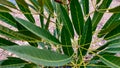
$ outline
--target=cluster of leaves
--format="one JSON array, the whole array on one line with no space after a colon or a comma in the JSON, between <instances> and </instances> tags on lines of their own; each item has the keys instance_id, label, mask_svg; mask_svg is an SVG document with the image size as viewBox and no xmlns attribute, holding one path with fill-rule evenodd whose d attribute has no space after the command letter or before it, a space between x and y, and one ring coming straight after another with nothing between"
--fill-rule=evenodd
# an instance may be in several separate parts
<instances>
[{"instance_id":1,"label":"cluster of leaves","mask_svg":"<svg viewBox=\"0 0 120 68\"><path fill-rule=\"evenodd\" d=\"M8 57L8 59L0 61L0 68L36 68L48 66L67 66L74 67L79 68L77 67L90 68L111 68L109 67L115 68L119 68L120 66L119 61L120 63L120 57L116 56L115 54L120 52L119 43L120 45L120 29L119 31L120 25L120 19L119 21L120 16L119 9L120 7L118 6L114 8L110 9L108 9L112 1L113 0L96 0L95 9L93 16L94 17L90 17L89 2L89 0L29 0L30 4L24 0L15 0L16 4L14 4L11 2L7 0L0 0L0 20L13 27L17 29L17 31L11 29L2 25L0 25L0 35L7 37L5 38L4 38L0 37L0 48L4 49L17 55L20 58L12 57ZM89 48L92 41L92 36L93 36L97 26L102 18L105 12L110 12L114 13L112 15L107 21L100 32L99 31L98 37L103 38L108 41L108 42L95 50L90 50ZM16 10L20 12L27 18L25 19L21 19L23 18L16 17L10 13L15 13L14 10ZM16 40L28 42L30 44L21 46L20 45L13 42L11 40ZM50 23L54 23L56 27L55 28L53 34L52 33L51 34L49 29ZM39 16L40 22L40 26L37 26L34 18L34 14ZM88 58L91 60L86 61L84 57L89 54L93 55L92 56L92 58ZM53 51L52 46L56 47L56 51ZM53 19L55 20L55 22L50 20ZM77 41L75 37L77 34ZM6 38L10 38L10 40L7 40ZM43 49L41 49L37 47L41 47ZM45 13L47 13L47 17Z\"/></svg>"}]
</instances>

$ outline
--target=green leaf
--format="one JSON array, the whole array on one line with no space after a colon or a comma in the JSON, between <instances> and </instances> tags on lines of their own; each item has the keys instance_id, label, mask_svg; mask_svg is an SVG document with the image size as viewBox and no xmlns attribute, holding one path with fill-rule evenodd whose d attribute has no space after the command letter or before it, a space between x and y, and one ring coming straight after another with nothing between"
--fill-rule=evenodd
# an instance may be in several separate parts
<instances>
[{"instance_id":1,"label":"green leaf","mask_svg":"<svg viewBox=\"0 0 120 68\"><path fill-rule=\"evenodd\" d=\"M74 37L74 32L73 28L72 23L66 10L61 4L59 8L60 9L61 19L63 20L63 24L72 38Z\"/></svg>"},{"instance_id":2,"label":"green leaf","mask_svg":"<svg viewBox=\"0 0 120 68\"><path fill-rule=\"evenodd\" d=\"M2 5L10 7L16 9L16 6L12 3L7 0L0 0L0 4L2 4Z\"/></svg>"},{"instance_id":3,"label":"green leaf","mask_svg":"<svg viewBox=\"0 0 120 68\"><path fill-rule=\"evenodd\" d=\"M43 18L44 12L41 12L41 15L39 15L40 20L40 24L43 29L45 27L44 22L44 16ZM43 11L44 11L44 10L43 9Z\"/></svg>"},{"instance_id":4,"label":"green leaf","mask_svg":"<svg viewBox=\"0 0 120 68\"><path fill-rule=\"evenodd\" d=\"M4 12L0 12L0 20L14 27L17 27L16 23L17 23L11 14Z\"/></svg>"},{"instance_id":5,"label":"green leaf","mask_svg":"<svg viewBox=\"0 0 120 68\"><path fill-rule=\"evenodd\" d=\"M21 59L14 57L7 57L7 59L2 62L1 65L5 65L16 64L23 63L27 63L27 62Z\"/></svg>"},{"instance_id":6,"label":"green leaf","mask_svg":"<svg viewBox=\"0 0 120 68\"><path fill-rule=\"evenodd\" d=\"M8 57L8 59L4 60L3 59L1 65L0 63L0 68L20 68L25 66L23 65L29 64L27 62L18 58L12 57Z\"/></svg>"},{"instance_id":7,"label":"green leaf","mask_svg":"<svg viewBox=\"0 0 120 68\"><path fill-rule=\"evenodd\" d=\"M71 15L74 27L76 31L79 36L82 35L84 23L84 19L81 7L79 2L77 1L79 0L72 0L70 4Z\"/></svg>"},{"instance_id":8,"label":"green leaf","mask_svg":"<svg viewBox=\"0 0 120 68\"><path fill-rule=\"evenodd\" d=\"M88 49L90 45L92 38L92 25L90 16L87 20L83 29L83 33L81 38L79 42L80 42L80 46L86 49ZM83 49L82 53L83 52L82 54L85 55L87 51Z\"/></svg>"},{"instance_id":9,"label":"green leaf","mask_svg":"<svg viewBox=\"0 0 120 68\"><path fill-rule=\"evenodd\" d=\"M37 0L29 0L32 4L36 10L37 11L39 11L39 4L38 6L39 2L38 4Z\"/></svg>"},{"instance_id":10,"label":"green leaf","mask_svg":"<svg viewBox=\"0 0 120 68\"><path fill-rule=\"evenodd\" d=\"M9 44L9 46L14 45L15 45L17 44L10 41L0 37L0 47L1 45L1 44L6 45L8 46Z\"/></svg>"},{"instance_id":11,"label":"green leaf","mask_svg":"<svg viewBox=\"0 0 120 68\"><path fill-rule=\"evenodd\" d=\"M40 24L43 29L44 27L44 19L43 14L44 16L44 3L45 5L44 1L46 0L38 0L39 7L40 15L39 14L40 20Z\"/></svg>"},{"instance_id":12,"label":"green leaf","mask_svg":"<svg viewBox=\"0 0 120 68\"><path fill-rule=\"evenodd\" d=\"M47 31L34 25L34 24L30 22L19 18L15 18L21 25L31 32L37 36L42 38L47 41L51 42L55 44L60 44L59 40L57 39L53 36Z\"/></svg>"},{"instance_id":13,"label":"green leaf","mask_svg":"<svg viewBox=\"0 0 120 68\"><path fill-rule=\"evenodd\" d=\"M28 64L27 64L23 67L21 68L41 68L36 65L37 64L30 63Z\"/></svg>"},{"instance_id":14,"label":"green leaf","mask_svg":"<svg viewBox=\"0 0 120 68\"><path fill-rule=\"evenodd\" d=\"M35 23L35 21L32 15L30 10L29 9L28 4L24 1L26 0L16 0L16 2L18 6L25 16L30 22Z\"/></svg>"},{"instance_id":15,"label":"green leaf","mask_svg":"<svg viewBox=\"0 0 120 68\"><path fill-rule=\"evenodd\" d=\"M120 42L120 38L115 39L117 38L110 40L109 39L107 43L97 49L96 50L96 51L100 51L106 48L107 47L112 44L119 43Z\"/></svg>"},{"instance_id":16,"label":"green leaf","mask_svg":"<svg viewBox=\"0 0 120 68\"><path fill-rule=\"evenodd\" d=\"M86 16L89 12L89 0L80 0L82 1L82 5L84 13Z\"/></svg>"},{"instance_id":17,"label":"green leaf","mask_svg":"<svg viewBox=\"0 0 120 68\"><path fill-rule=\"evenodd\" d=\"M92 19L92 28L93 26L92 30L95 31L95 30L97 26L97 25L100 21L103 16L104 13L101 13L97 11L95 11ZM98 8L98 10L101 9L107 9L111 3L113 1L111 0L103 0L101 4ZM105 12L105 11L106 10L102 11Z\"/></svg>"},{"instance_id":18,"label":"green leaf","mask_svg":"<svg viewBox=\"0 0 120 68\"><path fill-rule=\"evenodd\" d=\"M109 66L103 65L91 64L90 64L85 67L87 68L111 68ZM83 67L85 66L80 66Z\"/></svg>"},{"instance_id":19,"label":"green leaf","mask_svg":"<svg viewBox=\"0 0 120 68\"><path fill-rule=\"evenodd\" d=\"M31 46L7 46L3 47L0 47L15 54L20 57L30 61L31 62L32 62L39 65L50 66L61 66L66 64L70 62L71 61L71 57L69 57L65 55L56 53L56 52L51 51L43 49L39 49Z\"/></svg>"},{"instance_id":20,"label":"green leaf","mask_svg":"<svg viewBox=\"0 0 120 68\"><path fill-rule=\"evenodd\" d=\"M36 1L38 2L40 8L43 9L44 3L44 2L45 1L41 0Z\"/></svg>"},{"instance_id":21,"label":"green leaf","mask_svg":"<svg viewBox=\"0 0 120 68\"><path fill-rule=\"evenodd\" d=\"M22 63L20 64L6 65L0 66L0 68L19 68L24 67L24 65L26 64Z\"/></svg>"},{"instance_id":22,"label":"green leaf","mask_svg":"<svg viewBox=\"0 0 120 68\"><path fill-rule=\"evenodd\" d=\"M96 4L100 3L101 0L97 0Z\"/></svg>"},{"instance_id":23,"label":"green leaf","mask_svg":"<svg viewBox=\"0 0 120 68\"><path fill-rule=\"evenodd\" d=\"M27 30L19 30L18 33L20 33L33 38L40 41L42 39L31 32Z\"/></svg>"},{"instance_id":24,"label":"green leaf","mask_svg":"<svg viewBox=\"0 0 120 68\"><path fill-rule=\"evenodd\" d=\"M114 29L110 31L110 32L106 34L104 38L107 40L113 39L119 37L120 37L120 29L119 31L120 27L120 24L117 24L116 23L116 28L113 27ZM120 23L120 21L118 22L119 23Z\"/></svg>"},{"instance_id":25,"label":"green leaf","mask_svg":"<svg viewBox=\"0 0 120 68\"><path fill-rule=\"evenodd\" d=\"M46 6L48 11L49 11L50 14L53 14L54 13L54 9L52 4L51 1L52 0L38 0L39 5L42 11L43 11L43 6Z\"/></svg>"},{"instance_id":26,"label":"green leaf","mask_svg":"<svg viewBox=\"0 0 120 68\"><path fill-rule=\"evenodd\" d=\"M99 35L97 36L101 37L114 29L119 25L120 20L117 20L120 18L120 14L113 14L105 24L102 29L99 33ZM111 29L111 27L112 27L112 28Z\"/></svg>"},{"instance_id":27,"label":"green leaf","mask_svg":"<svg viewBox=\"0 0 120 68\"><path fill-rule=\"evenodd\" d=\"M117 43L109 44L108 48L115 48L120 47L120 43L119 42Z\"/></svg>"},{"instance_id":28,"label":"green leaf","mask_svg":"<svg viewBox=\"0 0 120 68\"><path fill-rule=\"evenodd\" d=\"M113 14L109 19L108 21L107 19L107 21L103 27L103 29L110 28L111 25L113 25L115 21L120 21L118 19L120 18L120 14Z\"/></svg>"},{"instance_id":29,"label":"green leaf","mask_svg":"<svg viewBox=\"0 0 120 68\"><path fill-rule=\"evenodd\" d=\"M63 26L61 34L61 42L63 46L62 47L64 54L69 55L67 56L71 56L72 55L74 51L73 50L70 36L66 28L64 27L66 26Z\"/></svg>"},{"instance_id":30,"label":"green leaf","mask_svg":"<svg viewBox=\"0 0 120 68\"><path fill-rule=\"evenodd\" d=\"M48 30L50 22L51 15L50 13L46 23L45 28L47 30Z\"/></svg>"},{"instance_id":31,"label":"green leaf","mask_svg":"<svg viewBox=\"0 0 120 68\"><path fill-rule=\"evenodd\" d=\"M103 50L103 52L114 53L120 53L120 43L119 42L117 43L109 44L105 50Z\"/></svg>"},{"instance_id":32,"label":"green leaf","mask_svg":"<svg viewBox=\"0 0 120 68\"><path fill-rule=\"evenodd\" d=\"M120 68L120 63L119 65L120 59L120 57L113 56L107 55L109 56L102 56L100 59L103 63L112 68Z\"/></svg>"},{"instance_id":33,"label":"green leaf","mask_svg":"<svg viewBox=\"0 0 120 68\"><path fill-rule=\"evenodd\" d=\"M35 42L33 41L39 41L31 37L21 34L22 33L17 33L17 32L5 27L0 25L0 34L2 34L2 35L12 39L19 40L29 41L33 42L31 41Z\"/></svg>"},{"instance_id":34,"label":"green leaf","mask_svg":"<svg viewBox=\"0 0 120 68\"><path fill-rule=\"evenodd\" d=\"M11 10L1 5L0 6L0 12L13 12Z\"/></svg>"},{"instance_id":35,"label":"green leaf","mask_svg":"<svg viewBox=\"0 0 120 68\"><path fill-rule=\"evenodd\" d=\"M54 12L53 6L51 2L51 0L44 0L44 5L48 8L50 13L53 14Z\"/></svg>"},{"instance_id":36,"label":"green leaf","mask_svg":"<svg viewBox=\"0 0 120 68\"><path fill-rule=\"evenodd\" d=\"M116 7L110 9L107 11L114 13L120 13L120 6L116 6Z\"/></svg>"},{"instance_id":37,"label":"green leaf","mask_svg":"<svg viewBox=\"0 0 120 68\"><path fill-rule=\"evenodd\" d=\"M116 47L118 48L108 48L103 51L103 52L114 53L120 53L120 47Z\"/></svg>"}]
</instances>

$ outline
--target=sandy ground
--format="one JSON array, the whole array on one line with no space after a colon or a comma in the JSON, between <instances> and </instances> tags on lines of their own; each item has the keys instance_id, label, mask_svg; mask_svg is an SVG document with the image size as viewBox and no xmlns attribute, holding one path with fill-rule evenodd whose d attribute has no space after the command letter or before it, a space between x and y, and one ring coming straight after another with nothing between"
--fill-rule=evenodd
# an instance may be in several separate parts
<instances>
[{"instance_id":1,"label":"sandy ground","mask_svg":"<svg viewBox=\"0 0 120 68\"><path fill-rule=\"evenodd\" d=\"M106 21L111 15L110 13L105 13L105 14L101 21L100 22L99 26L98 24L98 29L99 29L103 26ZM4 49L0 49L0 60L5 59L6 59L6 56L10 56L12 54L8 52L3 50ZM115 6L120 5L120 0L114 0L111 5L110 7L114 7ZM100 41L102 42L96 43L93 45L92 44L93 49L95 47L96 49L95 45L100 45L104 43L104 41ZM5 25L9 27L14 30L15 30L17 29L13 28L10 26L1 21L0 22L1 25ZM14 14L14 16L19 16L17 17L25 18L23 15L19 14ZM34 15L36 23L37 22L39 22L39 19L37 15ZM16 41L16 43L21 44L22 43L23 45L23 42L19 41ZM93 10L92 4L91 6L90 4L91 10ZM92 38L97 39L99 39L95 36ZM48 29L53 29L55 27L51 27ZM38 27L39 26L41 25L37 23ZM54 30L51 30L51 34L53 31ZM1 38L1 34L0 36ZM3 36L2 35L2 37L3 37ZM26 44L26 43L25 42L25 44Z\"/></svg>"}]
</instances>

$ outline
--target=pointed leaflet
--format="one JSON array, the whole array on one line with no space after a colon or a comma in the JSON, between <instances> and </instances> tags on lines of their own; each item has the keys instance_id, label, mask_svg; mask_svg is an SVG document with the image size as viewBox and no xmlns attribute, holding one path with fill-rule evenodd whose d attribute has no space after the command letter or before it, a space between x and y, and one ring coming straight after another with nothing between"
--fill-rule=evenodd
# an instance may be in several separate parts
<instances>
[{"instance_id":1,"label":"pointed leaflet","mask_svg":"<svg viewBox=\"0 0 120 68\"><path fill-rule=\"evenodd\" d=\"M108 48L115 48L120 47L120 42L117 43L109 44Z\"/></svg>"},{"instance_id":2,"label":"pointed leaflet","mask_svg":"<svg viewBox=\"0 0 120 68\"><path fill-rule=\"evenodd\" d=\"M59 40L57 39L53 36L47 31L34 25L34 24L30 22L19 18L15 18L21 25L31 32L39 37L43 38L43 39L53 43L56 44L60 44Z\"/></svg>"},{"instance_id":3,"label":"pointed leaflet","mask_svg":"<svg viewBox=\"0 0 120 68\"><path fill-rule=\"evenodd\" d=\"M73 28L72 23L66 10L63 6L59 4L61 6L59 6L61 17L62 21L63 19L63 24L67 30L69 34L73 39L74 35L74 31Z\"/></svg>"},{"instance_id":4,"label":"pointed leaflet","mask_svg":"<svg viewBox=\"0 0 120 68\"><path fill-rule=\"evenodd\" d=\"M27 64L23 67L21 68L40 68L40 66L33 63L28 63L30 64Z\"/></svg>"},{"instance_id":5,"label":"pointed leaflet","mask_svg":"<svg viewBox=\"0 0 120 68\"><path fill-rule=\"evenodd\" d=\"M12 8L17 9L15 5L7 0L0 0L0 4L1 4L5 6L11 7Z\"/></svg>"},{"instance_id":6,"label":"pointed leaflet","mask_svg":"<svg viewBox=\"0 0 120 68\"><path fill-rule=\"evenodd\" d=\"M90 45L92 38L92 26L91 19L90 16L87 20L83 29L83 33L81 38L80 41L80 46L86 49L88 49ZM85 55L87 51L83 49L82 51L83 53L81 54Z\"/></svg>"},{"instance_id":7,"label":"pointed leaflet","mask_svg":"<svg viewBox=\"0 0 120 68\"><path fill-rule=\"evenodd\" d=\"M120 20L117 20L120 18L120 14L113 14L105 24L100 32L98 36L101 37L111 31L115 28L120 24L120 22L119 24ZM112 28L111 29L111 27L112 27Z\"/></svg>"},{"instance_id":8,"label":"pointed leaflet","mask_svg":"<svg viewBox=\"0 0 120 68\"><path fill-rule=\"evenodd\" d=\"M104 52L113 53L117 54L115 53L120 53L120 47L115 47L113 48L108 48L103 51Z\"/></svg>"},{"instance_id":9,"label":"pointed leaflet","mask_svg":"<svg viewBox=\"0 0 120 68\"><path fill-rule=\"evenodd\" d=\"M39 9L40 15L39 13L40 23L41 27L44 28L44 16L43 18L44 12L44 1L46 0L39 0L37 1L39 5Z\"/></svg>"},{"instance_id":10,"label":"pointed leaflet","mask_svg":"<svg viewBox=\"0 0 120 68\"><path fill-rule=\"evenodd\" d=\"M44 0L44 4L48 9L51 14L55 13L54 12L53 6L51 2L51 0Z\"/></svg>"},{"instance_id":11,"label":"pointed leaflet","mask_svg":"<svg viewBox=\"0 0 120 68\"><path fill-rule=\"evenodd\" d=\"M97 9L98 11L95 11L94 15L93 15L93 18L92 18L92 26L93 28L92 29L94 32L97 26L97 25L100 22L101 18L102 18L104 13L100 13L99 9L107 9L109 6L111 4L112 0L103 0L102 4L98 7L98 9ZM99 11L99 12L98 11ZM105 12L105 11L104 12Z\"/></svg>"},{"instance_id":12,"label":"pointed leaflet","mask_svg":"<svg viewBox=\"0 0 120 68\"><path fill-rule=\"evenodd\" d=\"M86 65L86 68L111 68L109 66L96 64L90 64ZM80 68L84 68L84 64L83 66L80 66Z\"/></svg>"},{"instance_id":13,"label":"pointed leaflet","mask_svg":"<svg viewBox=\"0 0 120 68\"><path fill-rule=\"evenodd\" d=\"M11 14L4 12L0 12L0 20L1 20L6 23L14 27L17 27L16 22Z\"/></svg>"},{"instance_id":14,"label":"pointed leaflet","mask_svg":"<svg viewBox=\"0 0 120 68\"><path fill-rule=\"evenodd\" d=\"M120 13L120 6L118 6L113 8L112 8L108 10L109 12L116 13Z\"/></svg>"},{"instance_id":15,"label":"pointed leaflet","mask_svg":"<svg viewBox=\"0 0 120 68\"><path fill-rule=\"evenodd\" d=\"M120 43L119 42L117 43L109 44L107 48L104 50L102 51L104 52L113 53L117 54L115 53L120 53Z\"/></svg>"},{"instance_id":16,"label":"pointed leaflet","mask_svg":"<svg viewBox=\"0 0 120 68\"><path fill-rule=\"evenodd\" d=\"M64 65L70 62L71 61L71 57L69 57L65 55L61 54L51 51L43 49L39 49L31 46L7 46L3 47L0 47L15 54L20 57L30 61L31 62L32 62L39 65L50 66L59 66Z\"/></svg>"},{"instance_id":17,"label":"pointed leaflet","mask_svg":"<svg viewBox=\"0 0 120 68\"><path fill-rule=\"evenodd\" d=\"M39 6L37 0L29 0L32 4L36 10L37 11L39 11Z\"/></svg>"},{"instance_id":18,"label":"pointed leaflet","mask_svg":"<svg viewBox=\"0 0 120 68\"><path fill-rule=\"evenodd\" d=\"M107 40L113 39L119 37L120 37L120 24L117 24L116 23L116 28L115 28L106 34L104 38ZM120 21L118 22L119 23L120 23Z\"/></svg>"},{"instance_id":19,"label":"pointed leaflet","mask_svg":"<svg viewBox=\"0 0 120 68\"><path fill-rule=\"evenodd\" d=\"M47 30L48 30L50 22L51 15L50 13L46 23L45 28Z\"/></svg>"},{"instance_id":20,"label":"pointed leaflet","mask_svg":"<svg viewBox=\"0 0 120 68\"><path fill-rule=\"evenodd\" d=\"M2 46L2 44L5 45L9 46L14 45L15 45L17 44L10 41L0 37L0 46Z\"/></svg>"},{"instance_id":21,"label":"pointed leaflet","mask_svg":"<svg viewBox=\"0 0 120 68\"><path fill-rule=\"evenodd\" d=\"M113 14L109 19L108 21L107 19L107 21L103 27L103 29L109 28L111 24L112 26L116 20L117 22L120 17L120 13L116 13L118 14Z\"/></svg>"},{"instance_id":22,"label":"pointed leaflet","mask_svg":"<svg viewBox=\"0 0 120 68\"><path fill-rule=\"evenodd\" d=\"M18 33L20 33L33 38L37 40L41 40L42 39L31 32L27 30L19 30Z\"/></svg>"},{"instance_id":23,"label":"pointed leaflet","mask_svg":"<svg viewBox=\"0 0 120 68\"><path fill-rule=\"evenodd\" d=\"M97 4L99 4L101 0L97 0L96 3Z\"/></svg>"},{"instance_id":24,"label":"pointed leaflet","mask_svg":"<svg viewBox=\"0 0 120 68\"><path fill-rule=\"evenodd\" d=\"M37 40L38 40L40 41L29 42L28 40L28 43L32 46L38 47L37 46L39 45L36 43L41 41L41 38L37 36L31 32L24 28L25 29L19 29L18 33L20 33L33 38ZM21 27L23 27L22 25Z\"/></svg>"},{"instance_id":25,"label":"pointed leaflet","mask_svg":"<svg viewBox=\"0 0 120 68\"><path fill-rule=\"evenodd\" d=\"M24 28L15 20L11 14L3 12L0 12L0 20L1 20L6 23L16 28L18 28L18 30L21 30L21 29L25 30L25 28ZM24 32L26 31L23 31L25 34L29 36L30 34L32 38L32 35L34 38L33 34L32 34L28 31L26 29L27 33ZM21 32L22 31L20 31L20 32ZM39 37L38 36L38 38L39 38ZM36 39L37 39L37 38L36 37Z\"/></svg>"},{"instance_id":26,"label":"pointed leaflet","mask_svg":"<svg viewBox=\"0 0 120 68\"><path fill-rule=\"evenodd\" d=\"M62 47L64 54L69 55L67 56L71 56L72 55L74 51L73 50L70 36L68 32L65 27L66 26L63 26L61 34L61 42L63 46Z\"/></svg>"},{"instance_id":27,"label":"pointed leaflet","mask_svg":"<svg viewBox=\"0 0 120 68\"><path fill-rule=\"evenodd\" d=\"M21 64L17 64L5 65L0 65L0 68L20 68L25 67L23 66L27 63L19 63ZM2 62L2 61L1 60L1 62Z\"/></svg>"},{"instance_id":28,"label":"pointed leaflet","mask_svg":"<svg viewBox=\"0 0 120 68\"><path fill-rule=\"evenodd\" d=\"M70 7L72 19L74 27L78 35L80 36L82 33L84 22L84 20L82 10L80 5L78 1L79 0L72 0L70 4Z\"/></svg>"},{"instance_id":29,"label":"pointed leaflet","mask_svg":"<svg viewBox=\"0 0 120 68\"><path fill-rule=\"evenodd\" d=\"M86 16L89 12L89 0L80 0L82 1L82 5L84 13Z\"/></svg>"},{"instance_id":30,"label":"pointed leaflet","mask_svg":"<svg viewBox=\"0 0 120 68\"><path fill-rule=\"evenodd\" d=\"M100 59L103 63L112 68L120 68L120 63L119 65L120 59L120 57L113 56L107 55L108 56L104 56L100 57Z\"/></svg>"},{"instance_id":31,"label":"pointed leaflet","mask_svg":"<svg viewBox=\"0 0 120 68\"><path fill-rule=\"evenodd\" d=\"M0 61L3 63L0 64L0 68L21 68L25 66L27 64L29 64L27 62L21 59L13 57L7 57L7 59L5 60Z\"/></svg>"},{"instance_id":32,"label":"pointed leaflet","mask_svg":"<svg viewBox=\"0 0 120 68\"><path fill-rule=\"evenodd\" d=\"M54 11L53 6L51 2L51 0L38 0L38 2L41 7L46 6L48 10L52 15Z\"/></svg>"},{"instance_id":33,"label":"pointed leaflet","mask_svg":"<svg viewBox=\"0 0 120 68\"><path fill-rule=\"evenodd\" d=\"M111 44L119 43L120 42L120 38L115 38L111 40L108 40L108 42L102 46L97 49L96 48L96 52L100 51L104 49L110 45Z\"/></svg>"},{"instance_id":34,"label":"pointed leaflet","mask_svg":"<svg viewBox=\"0 0 120 68\"><path fill-rule=\"evenodd\" d=\"M0 6L0 12L13 12L11 10L1 5Z\"/></svg>"},{"instance_id":35,"label":"pointed leaflet","mask_svg":"<svg viewBox=\"0 0 120 68\"><path fill-rule=\"evenodd\" d=\"M33 23L35 23L35 21L33 17L29 8L29 6L26 2L25 0L16 0L16 2L18 6L21 11L22 13L23 11L23 13L28 20ZM25 28L21 28L22 26L18 24L16 25L20 26L17 28L20 30L27 30ZM29 44L31 44L33 46L37 46L37 43L33 43L29 42ZM32 33L28 31L28 33L29 33L32 34ZM34 7L33 6L33 8L34 8ZM20 28L19 29L19 27L20 27ZM28 34L28 35L29 35L30 34ZM35 34L33 34L33 35L34 35Z\"/></svg>"},{"instance_id":36,"label":"pointed leaflet","mask_svg":"<svg viewBox=\"0 0 120 68\"><path fill-rule=\"evenodd\" d=\"M17 32L5 27L1 25L0 26L0 34L2 34L2 35L12 39L18 40L29 41L38 41L38 40L29 36L24 35L20 33L17 33Z\"/></svg>"},{"instance_id":37,"label":"pointed leaflet","mask_svg":"<svg viewBox=\"0 0 120 68\"><path fill-rule=\"evenodd\" d=\"M29 9L28 4L24 1L26 0L16 0L16 2L19 8L23 13L25 16L30 22L35 23L35 21L32 15L30 10Z\"/></svg>"}]
</instances>

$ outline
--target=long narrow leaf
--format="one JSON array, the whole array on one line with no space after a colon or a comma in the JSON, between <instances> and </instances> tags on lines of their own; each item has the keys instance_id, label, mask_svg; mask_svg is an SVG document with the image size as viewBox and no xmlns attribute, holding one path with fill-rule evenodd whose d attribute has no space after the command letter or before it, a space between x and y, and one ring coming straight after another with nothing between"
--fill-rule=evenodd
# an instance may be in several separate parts
<instances>
[{"instance_id":1,"label":"long narrow leaf","mask_svg":"<svg viewBox=\"0 0 120 68\"><path fill-rule=\"evenodd\" d=\"M92 19L92 28L93 26L92 30L94 31L96 29L97 25L100 21L103 16L104 13L100 13L96 11L95 12ZM104 9L108 8L112 1L113 0L103 0L102 4L99 6L98 11L100 9ZM105 11L104 10L104 12L105 12Z\"/></svg>"},{"instance_id":2,"label":"long narrow leaf","mask_svg":"<svg viewBox=\"0 0 120 68\"><path fill-rule=\"evenodd\" d=\"M31 62L35 63L39 65L52 66L59 66L64 65L70 62L71 60L71 58L66 56L66 55L59 54L55 52L43 49L39 49L31 46L7 46L3 47L0 47L11 52L17 55L18 56L30 61Z\"/></svg>"},{"instance_id":3,"label":"long narrow leaf","mask_svg":"<svg viewBox=\"0 0 120 68\"><path fill-rule=\"evenodd\" d=\"M119 31L120 27L120 24L116 24L119 25L114 29L110 31L110 32L106 34L104 38L107 40L118 37L120 36L119 33L120 35L120 29ZM120 22L119 21L119 23L120 23ZM114 27L113 26L113 28L114 28Z\"/></svg>"},{"instance_id":4,"label":"long narrow leaf","mask_svg":"<svg viewBox=\"0 0 120 68\"><path fill-rule=\"evenodd\" d=\"M18 33L10 29L0 25L0 34L2 34L2 35L7 37L10 38L17 40L32 41L34 40L35 41L36 40L37 42L37 40L31 37Z\"/></svg>"},{"instance_id":5,"label":"long narrow leaf","mask_svg":"<svg viewBox=\"0 0 120 68\"><path fill-rule=\"evenodd\" d=\"M69 55L67 56L71 56L72 55L74 51L73 50L70 36L68 32L65 27L66 26L63 26L61 34L61 40L63 47L62 46L64 54Z\"/></svg>"},{"instance_id":6,"label":"long narrow leaf","mask_svg":"<svg viewBox=\"0 0 120 68\"><path fill-rule=\"evenodd\" d=\"M66 10L61 4L60 7L60 14L63 16L61 18L63 19L63 23L65 27L69 33L72 38L74 37L74 32L73 28L72 23Z\"/></svg>"},{"instance_id":7,"label":"long narrow leaf","mask_svg":"<svg viewBox=\"0 0 120 68\"><path fill-rule=\"evenodd\" d=\"M51 0L44 0L44 5L48 8L50 13L53 14L54 11L53 6L51 2Z\"/></svg>"},{"instance_id":8,"label":"long narrow leaf","mask_svg":"<svg viewBox=\"0 0 120 68\"><path fill-rule=\"evenodd\" d=\"M1 45L1 44L6 45L12 46L10 45L16 45L16 43L10 41L3 38L0 38L0 47Z\"/></svg>"},{"instance_id":9,"label":"long narrow leaf","mask_svg":"<svg viewBox=\"0 0 120 68\"><path fill-rule=\"evenodd\" d=\"M118 6L113 8L112 8L108 10L109 12L116 13L120 13L120 6Z\"/></svg>"},{"instance_id":10,"label":"long narrow leaf","mask_svg":"<svg viewBox=\"0 0 120 68\"><path fill-rule=\"evenodd\" d=\"M109 32L119 25L119 20L118 19L120 18L120 14L113 14L105 24L101 30L98 36L101 37ZM112 28L111 29L111 27L112 27Z\"/></svg>"},{"instance_id":11,"label":"long narrow leaf","mask_svg":"<svg viewBox=\"0 0 120 68\"><path fill-rule=\"evenodd\" d=\"M33 23L35 23L35 21L32 15L30 10L29 9L28 4L24 1L26 0L16 0L16 2L18 6L23 13L28 20ZM26 14L24 14L24 13L25 13Z\"/></svg>"},{"instance_id":12,"label":"long narrow leaf","mask_svg":"<svg viewBox=\"0 0 120 68\"><path fill-rule=\"evenodd\" d=\"M120 38L115 39L109 40L108 41L108 42L102 46L95 50L98 51L103 50L104 49L110 45L111 44L119 43L120 42Z\"/></svg>"},{"instance_id":13,"label":"long narrow leaf","mask_svg":"<svg viewBox=\"0 0 120 68\"><path fill-rule=\"evenodd\" d=\"M120 66L119 61L120 63L120 57L113 56L107 55L109 56L104 56L100 58L101 61L108 66L112 68L119 68Z\"/></svg>"},{"instance_id":14,"label":"long narrow leaf","mask_svg":"<svg viewBox=\"0 0 120 68\"><path fill-rule=\"evenodd\" d=\"M8 57L8 59L4 60L3 59L1 65L0 63L0 68L19 68L23 67L27 64L29 64L27 62L18 58L12 57Z\"/></svg>"},{"instance_id":15,"label":"long narrow leaf","mask_svg":"<svg viewBox=\"0 0 120 68\"><path fill-rule=\"evenodd\" d=\"M11 10L1 5L0 6L0 12L13 12Z\"/></svg>"},{"instance_id":16,"label":"long narrow leaf","mask_svg":"<svg viewBox=\"0 0 120 68\"><path fill-rule=\"evenodd\" d=\"M91 18L89 17L86 22L84 27L82 36L80 42L80 46L86 49L88 49L90 45L92 38L92 27ZM83 49L82 53L83 52L82 54L85 55L87 51Z\"/></svg>"},{"instance_id":17,"label":"long narrow leaf","mask_svg":"<svg viewBox=\"0 0 120 68\"><path fill-rule=\"evenodd\" d=\"M7 0L0 0L0 4L4 5L5 6L11 7L12 8L17 9L15 5L9 1Z\"/></svg>"},{"instance_id":18,"label":"long narrow leaf","mask_svg":"<svg viewBox=\"0 0 120 68\"><path fill-rule=\"evenodd\" d=\"M44 12L44 7L45 3L43 2L46 0L38 0L39 5L40 9L39 12L40 10L40 16L39 14L40 19L41 27L44 28L44 16L43 18Z\"/></svg>"},{"instance_id":19,"label":"long narrow leaf","mask_svg":"<svg viewBox=\"0 0 120 68\"><path fill-rule=\"evenodd\" d=\"M120 47L116 47L118 48L108 48L103 51L104 52L113 53L117 54L115 53L120 53Z\"/></svg>"},{"instance_id":20,"label":"long narrow leaf","mask_svg":"<svg viewBox=\"0 0 120 68\"><path fill-rule=\"evenodd\" d=\"M84 13L86 16L89 12L89 0L80 0L82 1L82 5Z\"/></svg>"},{"instance_id":21,"label":"long narrow leaf","mask_svg":"<svg viewBox=\"0 0 120 68\"><path fill-rule=\"evenodd\" d=\"M44 39L45 40L49 41L55 44L60 44L59 40L57 39L53 36L47 31L43 29L36 26L30 22L19 18L15 18L20 24L30 31L34 34Z\"/></svg>"},{"instance_id":22,"label":"long narrow leaf","mask_svg":"<svg viewBox=\"0 0 120 68\"><path fill-rule=\"evenodd\" d=\"M8 13L2 12L0 12L0 20L1 20L6 23L14 27L17 27L16 22L12 15Z\"/></svg>"},{"instance_id":23,"label":"long narrow leaf","mask_svg":"<svg viewBox=\"0 0 120 68\"><path fill-rule=\"evenodd\" d=\"M70 7L72 19L74 26L74 27L76 31L79 36L82 35L84 23L84 20L82 10L78 0L72 0L70 4Z\"/></svg>"}]
</instances>

